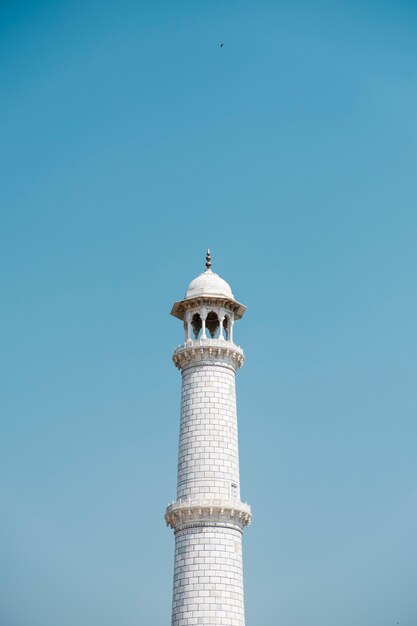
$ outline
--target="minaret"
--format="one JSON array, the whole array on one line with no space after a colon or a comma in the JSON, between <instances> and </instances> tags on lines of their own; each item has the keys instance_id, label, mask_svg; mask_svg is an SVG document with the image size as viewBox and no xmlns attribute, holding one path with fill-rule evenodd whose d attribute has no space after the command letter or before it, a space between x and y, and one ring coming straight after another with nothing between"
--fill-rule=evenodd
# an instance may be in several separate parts
<instances>
[{"instance_id":1,"label":"minaret","mask_svg":"<svg viewBox=\"0 0 417 626\"><path fill-rule=\"evenodd\" d=\"M252 521L249 504L241 502L240 493L235 382L236 371L244 364L243 350L233 342L233 323L242 317L247 308L235 300L230 286L211 269L211 256L209 250L206 259L206 271L191 282L183 300L174 304L171 314L184 322L185 342L174 351L173 360L182 375L181 412L176 500L166 509L165 520L175 533L175 552L172 626L245 626L244 609L242 559L242 530Z\"/></svg>"}]
</instances>

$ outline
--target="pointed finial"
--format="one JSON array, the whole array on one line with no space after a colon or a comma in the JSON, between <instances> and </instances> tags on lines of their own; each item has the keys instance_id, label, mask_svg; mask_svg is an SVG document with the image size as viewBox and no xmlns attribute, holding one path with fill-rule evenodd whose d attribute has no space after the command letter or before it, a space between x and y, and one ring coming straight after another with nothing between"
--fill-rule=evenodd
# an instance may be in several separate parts
<instances>
[{"instance_id":1,"label":"pointed finial","mask_svg":"<svg viewBox=\"0 0 417 626\"><path fill-rule=\"evenodd\" d=\"M212 266L211 259L211 254L210 249L207 250L206 261L206 268L207 270L211 270L211 264Z\"/></svg>"}]
</instances>

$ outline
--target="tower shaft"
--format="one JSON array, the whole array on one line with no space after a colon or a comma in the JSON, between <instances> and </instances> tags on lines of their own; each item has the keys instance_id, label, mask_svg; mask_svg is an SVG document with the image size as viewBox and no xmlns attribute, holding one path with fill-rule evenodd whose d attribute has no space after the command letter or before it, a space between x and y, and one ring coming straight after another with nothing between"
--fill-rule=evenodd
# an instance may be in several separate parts
<instances>
[{"instance_id":1,"label":"tower shaft","mask_svg":"<svg viewBox=\"0 0 417 626\"><path fill-rule=\"evenodd\" d=\"M201 498L206 499L239 499L239 470L235 382L235 369L220 359L216 361L197 361L182 368L182 389L177 491L177 499Z\"/></svg>"}]
</instances>

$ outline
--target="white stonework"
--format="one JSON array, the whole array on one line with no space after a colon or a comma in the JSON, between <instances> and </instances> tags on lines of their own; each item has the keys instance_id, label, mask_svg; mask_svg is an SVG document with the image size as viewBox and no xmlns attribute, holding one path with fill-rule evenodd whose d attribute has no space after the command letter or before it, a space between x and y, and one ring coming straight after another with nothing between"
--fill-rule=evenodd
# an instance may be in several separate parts
<instances>
[{"instance_id":1,"label":"white stonework","mask_svg":"<svg viewBox=\"0 0 417 626\"><path fill-rule=\"evenodd\" d=\"M173 359L182 374L181 414L178 465L177 498L166 510L165 521L175 532L175 554L172 626L244 626L243 578L242 573L242 531L251 521L251 511L249 505L240 501L240 491L235 380L236 371L244 362L243 350L233 343L233 323L244 314L245 307L235 300L229 285L211 270L211 259L208 252L206 271L191 282L183 301L175 303L171 314L184 321L185 342L174 351Z\"/></svg>"}]
</instances>

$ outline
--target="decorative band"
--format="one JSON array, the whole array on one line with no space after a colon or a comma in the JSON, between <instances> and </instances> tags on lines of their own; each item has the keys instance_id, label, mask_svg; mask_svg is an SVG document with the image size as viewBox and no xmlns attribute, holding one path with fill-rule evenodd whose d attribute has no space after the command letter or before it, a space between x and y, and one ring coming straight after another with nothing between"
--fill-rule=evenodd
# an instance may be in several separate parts
<instances>
[{"instance_id":1,"label":"decorative band","mask_svg":"<svg viewBox=\"0 0 417 626\"><path fill-rule=\"evenodd\" d=\"M243 535L243 529L238 525L232 523L220 522L207 522L202 521L198 522L186 522L181 524L176 527L174 531L174 535L195 534L197 528L221 528L231 530L237 532L241 535Z\"/></svg>"}]
</instances>

